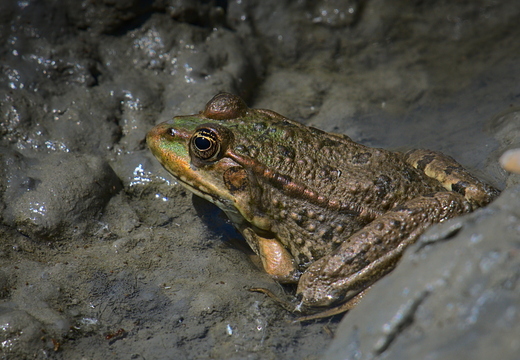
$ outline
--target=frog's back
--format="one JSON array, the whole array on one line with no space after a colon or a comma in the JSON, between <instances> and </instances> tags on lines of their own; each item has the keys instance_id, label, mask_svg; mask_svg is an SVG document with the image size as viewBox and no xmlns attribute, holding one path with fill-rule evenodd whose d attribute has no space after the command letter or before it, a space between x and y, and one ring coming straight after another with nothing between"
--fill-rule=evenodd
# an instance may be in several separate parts
<instances>
[{"instance_id":1,"label":"frog's back","mask_svg":"<svg viewBox=\"0 0 520 360\"><path fill-rule=\"evenodd\" d=\"M262 190L262 211L269 214L273 220L274 231L295 256L300 264L305 264L330 252L350 235L386 211L419 195L443 190L440 184L406 163L402 154L371 148L355 143L346 136L327 133L311 127L307 127L267 111L260 116L256 113L253 121L241 121L231 125L241 137L235 140L234 150L241 155L252 158L265 169L269 169L269 174L255 177L257 184Z\"/></svg>"},{"instance_id":2,"label":"frog's back","mask_svg":"<svg viewBox=\"0 0 520 360\"><path fill-rule=\"evenodd\" d=\"M355 142L343 135L327 133L318 129L301 125L276 114L279 118L266 117L265 121L259 120L236 123L237 133L243 134L240 139L235 139L235 151L245 156L250 157L298 186L315 192L323 197L352 204L367 204L375 212L383 212L411 198L443 189L441 185L407 163L402 154L381 149L370 148Z\"/></svg>"}]
</instances>

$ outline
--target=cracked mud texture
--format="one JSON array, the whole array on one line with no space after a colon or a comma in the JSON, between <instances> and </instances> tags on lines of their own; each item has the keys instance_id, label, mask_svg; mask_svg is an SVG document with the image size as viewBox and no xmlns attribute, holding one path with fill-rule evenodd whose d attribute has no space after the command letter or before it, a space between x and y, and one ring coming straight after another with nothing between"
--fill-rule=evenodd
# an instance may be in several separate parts
<instances>
[{"instance_id":1,"label":"cracked mud texture","mask_svg":"<svg viewBox=\"0 0 520 360\"><path fill-rule=\"evenodd\" d=\"M0 3L0 349L1 359L154 359L183 358L270 359L369 358L392 359L441 358L514 359L520 347L519 271L519 175L510 175L500 168L498 159L506 150L520 147L519 26L520 5L515 1L433 2L329 0L315 1L99 1L7 0ZM144 144L145 133L154 125L175 115L195 113L219 90L242 95L250 106L272 109L294 119L328 131L341 132L366 145L401 149L428 148L449 154L474 172L505 191L493 205L431 229L406 255L396 270L373 286L359 306L344 316L302 324L264 295L247 291L251 287L265 287L283 296L292 294L261 271L254 256L216 207L182 190L157 163Z\"/></svg>"}]
</instances>

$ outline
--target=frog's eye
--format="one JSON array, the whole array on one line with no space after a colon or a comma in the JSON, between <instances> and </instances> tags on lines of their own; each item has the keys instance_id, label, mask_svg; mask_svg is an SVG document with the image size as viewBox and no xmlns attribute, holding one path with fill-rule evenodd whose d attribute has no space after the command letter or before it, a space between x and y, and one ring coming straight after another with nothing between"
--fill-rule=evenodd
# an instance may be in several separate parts
<instances>
[{"instance_id":1,"label":"frog's eye","mask_svg":"<svg viewBox=\"0 0 520 360\"><path fill-rule=\"evenodd\" d=\"M206 161L215 161L220 154L221 146L221 142L217 133L212 129L202 128L197 130L191 139L191 147L192 152L195 156L201 160Z\"/></svg>"},{"instance_id":2,"label":"frog's eye","mask_svg":"<svg viewBox=\"0 0 520 360\"><path fill-rule=\"evenodd\" d=\"M195 166L203 166L219 160L223 157L234 138L233 134L231 130L219 124L211 123L201 124L195 131L190 140L190 144L189 149L192 162Z\"/></svg>"}]
</instances>

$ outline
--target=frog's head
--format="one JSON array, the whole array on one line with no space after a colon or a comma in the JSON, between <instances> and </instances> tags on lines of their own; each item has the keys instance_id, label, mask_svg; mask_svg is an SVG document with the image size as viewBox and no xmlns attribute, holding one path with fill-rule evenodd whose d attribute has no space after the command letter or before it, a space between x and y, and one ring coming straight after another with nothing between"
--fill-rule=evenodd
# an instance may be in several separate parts
<instances>
[{"instance_id":1,"label":"frog's head","mask_svg":"<svg viewBox=\"0 0 520 360\"><path fill-rule=\"evenodd\" d=\"M255 186L251 186L250 168L255 166L251 159L234 152L236 123L242 123L255 111L248 108L242 99L237 96L226 93L221 93L212 98L206 106L204 111L199 114L187 116L178 116L169 121L159 124L149 131L146 138L148 145L155 156L166 169L184 186L189 190L217 205L236 223L246 221L262 229L268 230L269 226L266 219L260 217L254 209L256 196L261 196Z\"/></svg>"}]
</instances>

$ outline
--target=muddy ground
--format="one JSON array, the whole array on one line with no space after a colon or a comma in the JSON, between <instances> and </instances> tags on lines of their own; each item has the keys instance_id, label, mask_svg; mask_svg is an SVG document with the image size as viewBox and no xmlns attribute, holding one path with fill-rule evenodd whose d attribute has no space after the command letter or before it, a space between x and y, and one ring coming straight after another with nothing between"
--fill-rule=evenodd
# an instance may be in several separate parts
<instances>
[{"instance_id":1,"label":"muddy ground","mask_svg":"<svg viewBox=\"0 0 520 360\"><path fill-rule=\"evenodd\" d=\"M520 348L520 219L520 180L500 169L497 159L505 150L520 145L520 30L518 1L431 2L330 0L314 1L237 0L233 1L107 1L7 0L0 3L0 221L0 346L2 359L280 359L405 359L516 358ZM341 132L366 145L398 149L428 148L449 154L473 172L505 191L493 205L431 229L406 255L395 271L375 285L358 307L344 316L305 323L293 323L294 316L263 295L247 291L251 287L265 287L282 296L292 294L262 272L255 257L219 210L180 188L152 157L144 142L145 133L154 125L175 115L196 113L219 90L242 95L250 106L270 109L327 131Z\"/></svg>"}]
</instances>

